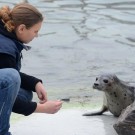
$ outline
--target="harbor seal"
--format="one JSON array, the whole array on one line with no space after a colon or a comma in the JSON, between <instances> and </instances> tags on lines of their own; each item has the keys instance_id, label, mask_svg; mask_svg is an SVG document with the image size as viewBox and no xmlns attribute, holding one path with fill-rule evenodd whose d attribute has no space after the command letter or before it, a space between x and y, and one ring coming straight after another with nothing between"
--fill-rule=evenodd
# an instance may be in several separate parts
<instances>
[{"instance_id":1,"label":"harbor seal","mask_svg":"<svg viewBox=\"0 0 135 135\"><path fill-rule=\"evenodd\" d=\"M104 96L103 105L100 111L90 113L86 113L82 115L85 116L100 115L107 111L110 111L114 116L119 117L123 109L124 109L128 106L133 103L134 99L134 93L135 87L131 86L127 83L119 79L115 74L107 73L106 74L102 74L98 77L96 79L95 83L93 84L93 88L104 92Z\"/></svg>"}]
</instances>

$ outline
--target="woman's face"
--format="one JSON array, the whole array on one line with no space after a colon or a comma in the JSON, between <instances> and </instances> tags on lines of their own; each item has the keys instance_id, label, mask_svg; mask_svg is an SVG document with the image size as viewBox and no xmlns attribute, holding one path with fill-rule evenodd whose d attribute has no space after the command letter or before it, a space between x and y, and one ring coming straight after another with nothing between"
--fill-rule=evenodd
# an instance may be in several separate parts
<instances>
[{"instance_id":1,"label":"woman's face","mask_svg":"<svg viewBox=\"0 0 135 135\"><path fill-rule=\"evenodd\" d=\"M15 33L16 31L16 35L18 39L22 42L26 44L33 40L35 37L38 37L38 33L41 27L42 23L43 22L40 22L36 24L31 27L32 28L27 29L25 25L23 24L22 24L17 27Z\"/></svg>"}]
</instances>

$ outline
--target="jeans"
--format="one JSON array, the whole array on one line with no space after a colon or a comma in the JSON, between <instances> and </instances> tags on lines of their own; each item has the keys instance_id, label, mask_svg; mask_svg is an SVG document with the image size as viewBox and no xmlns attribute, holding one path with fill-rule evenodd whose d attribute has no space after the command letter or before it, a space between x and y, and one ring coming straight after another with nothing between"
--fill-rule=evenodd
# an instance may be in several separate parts
<instances>
[{"instance_id":1,"label":"jeans","mask_svg":"<svg viewBox=\"0 0 135 135\"><path fill-rule=\"evenodd\" d=\"M20 76L18 72L14 69L10 68L6 68L4 69L0 69L0 135L11 135L9 131L8 133L10 125L9 124L10 117L14 103L16 98L21 98L23 100L27 101L31 101L33 96L33 95L32 91L28 91L21 88L20 89L21 81Z\"/></svg>"},{"instance_id":2,"label":"jeans","mask_svg":"<svg viewBox=\"0 0 135 135\"><path fill-rule=\"evenodd\" d=\"M10 68L6 68L4 69L0 69L0 135L10 135L9 131L8 133L9 127L9 121L12 110L13 105L20 88L20 85L21 81L19 73L14 69Z\"/></svg>"},{"instance_id":3,"label":"jeans","mask_svg":"<svg viewBox=\"0 0 135 135\"><path fill-rule=\"evenodd\" d=\"M15 69L9 68L5 68L7 69L0 69L0 135L12 135L7 131L9 131L9 127L10 127L9 123L10 117L14 103L16 98L21 98L23 100L27 101L31 101L33 97L33 95L32 91L28 91L24 89L20 88L21 81L19 73Z\"/></svg>"}]
</instances>

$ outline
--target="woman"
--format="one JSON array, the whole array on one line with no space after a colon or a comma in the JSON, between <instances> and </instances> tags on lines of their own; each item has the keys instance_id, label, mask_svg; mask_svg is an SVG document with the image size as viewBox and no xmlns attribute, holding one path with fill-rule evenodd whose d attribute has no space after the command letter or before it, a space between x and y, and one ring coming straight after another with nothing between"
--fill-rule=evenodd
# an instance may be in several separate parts
<instances>
[{"instance_id":1,"label":"woman","mask_svg":"<svg viewBox=\"0 0 135 135\"><path fill-rule=\"evenodd\" d=\"M59 101L47 101L47 95L44 87L41 80L35 77L20 72L21 64L22 53L20 52L24 49L28 50L28 47L22 43L28 44L26 43L28 43L38 36L38 32L40 29L43 21L43 17L42 15L36 8L29 4L25 3L22 3L17 5L11 10L6 6L1 8L0 13L0 135L10 135L9 131L9 122L11 111L21 114L26 115L26 116L31 114L35 112L42 113L48 113L52 114L57 112L61 107L63 102ZM38 103L30 101L32 100L32 92L36 92L40 102Z\"/></svg>"}]
</instances>

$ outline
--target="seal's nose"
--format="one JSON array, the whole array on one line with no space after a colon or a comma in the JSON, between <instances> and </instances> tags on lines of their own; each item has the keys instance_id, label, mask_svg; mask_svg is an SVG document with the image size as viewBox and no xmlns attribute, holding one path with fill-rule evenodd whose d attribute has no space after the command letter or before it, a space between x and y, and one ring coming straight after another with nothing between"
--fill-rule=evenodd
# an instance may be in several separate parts
<instances>
[{"instance_id":1,"label":"seal's nose","mask_svg":"<svg viewBox=\"0 0 135 135\"><path fill-rule=\"evenodd\" d=\"M100 86L99 85L98 83L94 83L93 86L94 89L96 89Z\"/></svg>"},{"instance_id":2,"label":"seal's nose","mask_svg":"<svg viewBox=\"0 0 135 135\"><path fill-rule=\"evenodd\" d=\"M94 83L94 86L98 86L99 84L98 83Z\"/></svg>"}]
</instances>

